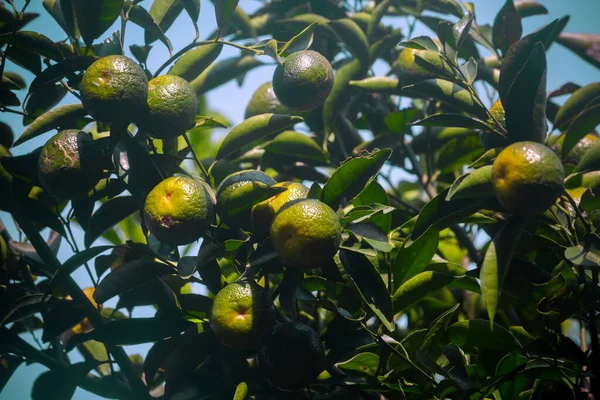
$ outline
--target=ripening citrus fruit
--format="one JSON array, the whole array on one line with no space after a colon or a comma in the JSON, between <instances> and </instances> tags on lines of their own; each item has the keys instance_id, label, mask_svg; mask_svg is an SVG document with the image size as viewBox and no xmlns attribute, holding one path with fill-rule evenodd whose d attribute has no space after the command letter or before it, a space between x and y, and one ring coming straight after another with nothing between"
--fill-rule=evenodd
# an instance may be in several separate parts
<instances>
[{"instance_id":1,"label":"ripening citrus fruit","mask_svg":"<svg viewBox=\"0 0 600 400\"><path fill-rule=\"evenodd\" d=\"M222 343L234 348L248 349L257 348L272 330L275 323L275 308L268 291L263 288L254 281L231 283L219 291L215 296L209 319L211 328Z\"/></svg>"},{"instance_id":2,"label":"ripening citrus fruit","mask_svg":"<svg viewBox=\"0 0 600 400\"><path fill-rule=\"evenodd\" d=\"M594 133L589 133L582 138L569 152L563 160L565 164L578 165L586 151L593 145L600 140L600 138ZM566 134L562 134L551 147L562 159L562 148Z\"/></svg>"},{"instance_id":3,"label":"ripening citrus fruit","mask_svg":"<svg viewBox=\"0 0 600 400\"><path fill-rule=\"evenodd\" d=\"M301 112L307 112L315 109L323 104L333 88L334 78L333 68L327 59L319 53L311 50L305 50L293 53L286 58L282 65L278 65L273 76L273 89L275 94L281 103L292 111Z\"/></svg>"},{"instance_id":4,"label":"ripening citrus fruit","mask_svg":"<svg viewBox=\"0 0 600 400\"><path fill-rule=\"evenodd\" d=\"M258 364L271 384L280 388L290 390L303 388L316 379L319 374L326 367L325 362L324 348L318 334L310 327L299 322L286 322L275 327L272 333L257 353Z\"/></svg>"},{"instance_id":5,"label":"ripening citrus fruit","mask_svg":"<svg viewBox=\"0 0 600 400\"><path fill-rule=\"evenodd\" d=\"M492 169L492 182L497 199L512 215L532 215L541 213L553 204L561 193L565 176L564 168L558 156L549 148L539 143L526 141L514 143L505 148L494 161Z\"/></svg>"},{"instance_id":6,"label":"ripening citrus fruit","mask_svg":"<svg viewBox=\"0 0 600 400\"><path fill-rule=\"evenodd\" d=\"M98 182L104 174L104 166L108 163L103 155L103 149L99 142L95 141L90 133L77 130L64 130L52 137L42 148L38 163L39 178L43 188L54 197L61 199L73 199L88 193Z\"/></svg>"},{"instance_id":7,"label":"ripening citrus fruit","mask_svg":"<svg viewBox=\"0 0 600 400\"><path fill-rule=\"evenodd\" d=\"M277 183L275 180L263 172L255 170L243 170L231 174L226 177L217 188L217 211L221 220L231 227L238 227L245 230L250 230L251 209L254 204L265 199L265 197L260 197L265 186L271 186Z\"/></svg>"},{"instance_id":8,"label":"ripening citrus fruit","mask_svg":"<svg viewBox=\"0 0 600 400\"><path fill-rule=\"evenodd\" d=\"M273 220L270 230L271 241L276 251L286 266L310 269L318 267L333 258L339 248L341 239L341 229L338 217L334 210L324 203L315 199L302 199L289 202L278 211Z\"/></svg>"},{"instance_id":9,"label":"ripening citrus fruit","mask_svg":"<svg viewBox=\"0 0 600 400\"><path fill-rule=\"evenodd\" d=\"M393 72L397 75L402 85L405 85L436 77L436 74L429 71L425 68L417 63L414 55L425 50L420 50L408 48L404 48L400 52L395 62L393 63L392 68Z\"/></svg>"},{"instance_id":10,"label":"ripening citrus fruit","mask_svg":"<svg viewBox=\"0 0 600 400\"><path fill-rule=\"evenodd\" d=\"M154 187L147 197L144 206L144 218L149 231L157 237L163 243L175 245L182 245L191 243L201 237L207 230L215 219L214 198L208 186L202 181L187 177L174 176L164 180Z\"/></svg>"},{"instance_id":11,"label":"ripening citrus fruit","mask_svg":"<svg viewBox=\"0 0 600 400\"><path fill-rule=\"evenodd\" d=\"M484 131L480 133L480 140L484 148L487 150L494 148L503 147L507 146L509 143L507 138L498 134L498 133L491 131ZM502 104L500 100L497 100L490 109L490 113L498 123L506 129L505 111ZM489 124L495 125L495 122L490 118Z\"/></svg>"},{"instance_id":12,"label":"ripening citrus fruit","mask_svg":"<svg viewBox=\"0 0 600 400\"><path fill-rule=\"evenodd\" d=\"M133 121L146 104L148 93L148 83L146 75L140 66L130 58L119 55L111 55L95 61L85 72L80 84L81 100L86 110L97 120L104 122L126 122Z\"/></svg>"},{"instance_id":13,"label":"ripening citrus fruit","mask_svg":"<svg viewBox=\"0 0 600 400\"><path fill-rule=\"evenodd\" d=\"M140 114L138 120L138 125L142 131L153 137L163 139L173 138L182 134L193 124L198 108L198 101L196 93L189 83L185 79L172 75L164 75L153 79L148 82L148 91L147 106Z\"/></svg>"},{"instance_id":14,"label":"ripening citrus fruit","mask_svg":"<svg viewBox=\"0 0 600 400\"><path fill-rule=\"evenodd\" d=\"M267 113L282 114L292 114L292 112L286 107L282 105L276 96L271 82L266 82L256 90L246 107L245 114L245 119L258 115Z\"/></svg>"},{"instance_id":15,"label":"ripening citrus fruit","mask_svg":"<svg viewBox=\"0 0 600 400\"><path fill-rule=\"evenodd\" d=\"M309 190L306 186L300 183L292 182L281 182L274 185L276 187L283 187L287 190L257 204L253 207L251 212L252 228L252 232L259 237L264 237L268 235L272 221L274 216L281 207L292 200L302 199L307 197Z\"/></svg>"}]
</instances>

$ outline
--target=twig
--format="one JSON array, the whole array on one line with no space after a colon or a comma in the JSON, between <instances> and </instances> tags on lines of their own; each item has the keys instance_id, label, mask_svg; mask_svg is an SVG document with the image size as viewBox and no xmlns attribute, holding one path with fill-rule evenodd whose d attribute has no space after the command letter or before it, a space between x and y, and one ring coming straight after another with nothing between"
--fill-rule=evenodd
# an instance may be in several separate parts
<instances>
[{"instance_id":1,"label":"twig","mask_svg":"<svg viewBox=\"0 0 600 400\"><path fill-rule=\"evenodd\" d=\"M190 140L187 135L187 133L184 133L183 136L186 142L189 147L192 154L195 162L201 171L206 182L210 183L210 177L208 173L200 161L195 152L192 145Z\"/></svg>"}]
</instances>

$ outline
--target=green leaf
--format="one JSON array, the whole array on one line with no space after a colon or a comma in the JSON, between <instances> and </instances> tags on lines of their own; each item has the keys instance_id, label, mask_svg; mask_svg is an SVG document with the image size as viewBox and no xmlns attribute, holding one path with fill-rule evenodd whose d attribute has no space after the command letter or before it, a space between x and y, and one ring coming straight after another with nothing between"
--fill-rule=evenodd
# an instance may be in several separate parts
<instances>
[{"instance_id":1,"label":"green leaf","mask_svg":"<svg viewBox=\"0 0 600 400\"><path fill-rule=\"evenodd\" d=\"M585 246L579 245L570 247L565 250L564 254L566 259L567 259L574 264L579 266L590 267L600 267L600 249L593 244L585 244Z\"/></svg>"},{"instance_id":2,"label":"green leaf","mask_svg":"<svg viewBox=\"0 0 600 400\"><path fill-rule=\"evenodd\" d=\"M394 247L385 232L383 232L375 223L368 221L362 221L360 222L354 222L346 225L346 229L354 234L358 239L367 243L372 247L381 252L390 252Z\"/></svg>"},{"instance_id":3,"label":"green leaf","mask_svg":"<svg viewBox=\"0 0 600 400\"><path fill-rule=\"evenodd\" d=\"M590 170L600 170L600 141L597 141L586 151L580 161L576 167L573 172L575 173Z\"/></svg>"},{"instance_id":4,"label":"green leaf","mask_svg":"<svg viewBox=\"0 0 600 400\"><path fill-rule=\"evenodd\" d=\"M84 243L86 247L90 247L93 242L101 236L104 232L132 214L139 210L139 204L136 198L132 196L124 196L111 199L104 203L100 207L91 217L84 237Z\"/></svg>"},{"instance_id":5,"label":"green leaf","mask_svg":"<svg viewBox=\"0 0 600 400\"><path fill-rule=\"evenodd\" d=\"M248 146L269 135L276 133L304 120L300 117L276 114L261 114L247 119L232 129L222 142L216 155L216 159L220 159L229 155L243 147Z\"/></svg>"},{"instance_id":6,"label":"green leaf","mask_svg":"<svg viewBox=\"0 0 600 400\"><path fill-rule=\"evenodd\" d=\"M299 132L291 131L284 131L278 135L264 147L266 153L273 154L284 157L291 162L299 161L311 165L319 166L327 164L327 159L320 146L310 137Z\"/></svg>"},{"instance_id":7,"label":"green leaf","mask_svg":"<svg viewBox=\"0 0 600 400\"><path fill-rule=\"evenodd\" d=\"M473 57L471 57L467 62L460 67L461 70L465 77L468 84L473 84L473 83L477 77L478 68L478 64L477 63Z\"/></svg>"},{"instance_id":8,"label":"green leaf","mask_svg":"<svg viewBox=\"0 0 600 400\"><path fill-rule=\"evenodd\" d=\"M486 252L481 269L480 276L482 294L487 306L487 310L490 322L494 321L499 301L512 258L513 252L523 232L525 225L525 219L512 216L495 235Z\"/></svg>"},{"instance_id":9,"label":"green leaf","mask_svg":"<svg viewBox=\"0 0 600 400\"><path fill-rule=\"evenodd\" d=\"M515 8L519 14L521 18L524 18L532 16L548 14L548 11L544 5L535 1L529 0L516 0L514 3Z\"/></svg>"},{"instance_id":10,"label":"green leaf","mask_svg":"<svg viewBox=\"0 0 600 400\"><path fill-rule=\"evenodd\" d=\"M426 50L415 53L415 63L424 68L438 75L439 77L444 78L454 79L456 76L455 70L451 66L447 59L441 54L436 51Z\"/></svg>"},{"instance_id":11,"label":"green leaf","mask_svg":"<svg viewBox=\"0 0 600 400\"><path fill-rule=\"evenodd\" d=\"M71 399L77 387L88 373L91 370L98 364L95 360L72 364L66 368L56 369L44 372L38 376L33 385L31 395L31 400L56 400Z\"/></svg>"},{"instance_id":12,"label":"green leaf","mask_svg":"<svg viewBox=\"0 0 600 400\"><path fill-rule=\"evenodd\" d=\"M391 298L380 274L369 260L363 255L359 253L345 250L339 252L341 262L349 276L358 289L367 305L390 332L394 331L395 325L393 321L393 312Z\"/></svg>"},{"instance_id":13,"label":"green leaf","mask_svg":"<svg viewBox=\"0 0 600 400\"><path fill-rule=\"evenodd\" d=\"M414 122L413 125L428 126L453 127L461 127L475 129L490 129L486 122L472 117L461 114L440 113L438 114L432 114L421 120Z\"/></svg>"},{"instance_id":14,"label":"green leaf","mask_svg":"<svg viewBox=\"0 0 600 400\"><path fill-rule=\"evenodd\" d=\"M118 18L123 8L124 0L106 0L100 1L78 0L72 0L73 9L75 13L75 17L77 25L86 45L91 46L94 40L106 32Z\"/></svg>"},{"instance_id":15,"label":"green leaf","mask_svg":"<svg viewBox=\"0 0 600 400\"><path fill-rule=\"evenodd\" d=\"M502 102L505 107L505 116L509 142L525 141L529 140L544 143L547 129L546 116L546 59L544 46L541 41L534 44L530 54L524 53L520 50L524 47L518 42L508 50L501 68L500 79L500 91ZM515 68L520 68L513 81L507 81L507 71L511 72ZM525 57L520 60L516 57Z\"/></svg>"},{"instance_id":16,"label":"green leaf","mask_svg":"<svg viewBox=\"0 0 600 400\"><path fill-rule=\"evenodd\" d=\"M501 50L505 55L509 47L520 39L522 34L522 27L521 18L515 7L513 0L507 0L496 16L494 22L492 31L493 43L495 47Z\"/></svg>"},{"instance_id":17,"label":"green leaf","mask_svg":"<svg viewBox=\"0 0 600 400\"><path fill-rule=\"evenodd\" d=\"M92 56L75 56L61 61L47 68L39 74L36 77L31 83L29 88L29 92L33 92L37 89L42 87L45 85L55 83L64 78L64 77L77 71L81 71L86 69L99 58Z\"/></svg>"},{"instance_id":18,"label":"green leaf","mask_svg":"<svg viewBox=\"0 0 600 400\"><path fill-rule=\"evenodd\" d=\"M459 52L462 46L470 31L471 26L474 19L474 14L467 12L458 22L453 25L452 30L453 38L456 45L455 50Z\"/></svg>"},{"instance_id":19,"label":"green leaf","mask_svg":"<svg viewBox=\"0 0 600 400\"><path fill-rule=\"evenodd\" d=\"M139 259L124 264L109 273L98 285L93 295L94 299L97 303L101 304L116 296L155 280L160 275L173 273L173 269L165 264L147 260Z\"/></svg>"},{"instance_id":20,"label":"green leaf","mask_svg":"<svg viewBox=\"0 0 600 400\"><path fill-rule=\"evenodd\" d=\"M5 325L7 323L39 312L44 304L52 300L56 300L57 299L37 293L23 296L9 304L3 305L0 316L0 327Z\"/></svg>"},{"instance_id":21,"label":"green leaf","mask_svg":"<svg viewBox=\"0 0 600 400\"><path fill-rule=\"evenodd\" d=\"M422 272L429 263L437 250L439 239L439 231L434 228L429 229L415 241L405 240L398 252L394 261L392 272L393 276L394 287L398 288L407 280Z\"/></svg>"},{"instance_id":22,"label":"green leaf","mask_svg":"<svg viewBox=\"0 0 600 400\"><path fill-rule=\"evenodd\" d=\"M600 122L600 100L598 103L583 110L583 112L577 116L569 126L562 145L562 152L564 158L571 150L585 135L594 130L594 129Z\"/></svg>"},{"instance_id":23,"label":"green leaf","mask_svg":"<svg viewBox=\"0 0 600 400\"><path fill-rule=\"evenodd\" d=\"M17 31L12 37L12 46L19 49L28 51L48 58L57 62L62 60L65 58L63 54L56 44L47 37L39 33L30 31ZM12 35L0 35L0 43L8 43L9 37Z\"/></svg>"},{"instance_id":24,"label":"green leaf","mask_svg":"<svg viewBox=\"0 0 600 400\"><path fill-rule=\"evenodd\" d=\"M374 76L359 80L351 80L347 83L351 86L360 89L371 92L384 93L391 93L389 94L397 93L400 89L400 83L398 79L390 77L384 76Z\"/></svg>"},{"instance_id":25,"label":"green leaf","mask_svg":"<svg viewBox=\"0 0 600 400\"><path fill-rule=\"evenodd\" d=\"M456 279L454 276L435 271L425 271L418 274L406 281L397 289L392 298L393 302L394 312L396 314L407 308L429 294L452 283Z\"/></svg>"},{"instance_id":26,"label":"green leaf","mask_svg":"<svg viewBox=\"0 0 600 400\"><path fill-rule=\"evenodd\" d=\"M433 226L440 230L443 229L483 208L483 200L479 198L460 199L456 199L448 201L445 199L449 190L447 188L428 202L423 208L418 216L412 231L411 236L414 240L423 234L428 229Z\"/></svg>"},{"instance_id":27,"label":"green leaf","mask_svg":"<svg viewBox=\"0 0 600 400\"><path fill-rule=\"evenodd\" d=\"M200 14L200 9L201 7L200 0L179 0L183 6L186 12L189 16L194 26L196 33L196 38L198 37L199 33L197 22L199 18Z\"/></svg>"},{"instance_id":28,"label":"green leaf","mask_svg":"<svg viewBox=\"0 0 600 400\"><path fill-rule=\"evenodd\" d=\"M233 400L246 400L248 397L249 392L247 383L245 382L241 382L237 385L233 398Z\"/></svg>"},{"instance_id":29,"label":"green leaf","mask_svg":"<svg viewBox=\"0 0 600 400\"><path fill-rule=\"evenodd\" d=\"M158 38L162 42L163 42L168 49L169 53L171 54L173 49L170 40L166 36L158 23L149 12L141 6L135 4L128 7L127 17L130 21L143 28L148 35Z\"/></svg>"},{"instance_id":30,"label":"green leaf","mask_svg":"<svg viewBox=\"0 0 600 400\"><path fill-rule=\"evenodd\" d=\"M428 36L420 36L411 39L407 41L403 41L398 44L399 46L416 49L421 50L430 50L436 52L440 51L437 44Z\"/></svg>"},{"instance_id":31,"label":"green leaf","mask_svg":"<svg viewBox=\"0 0 600 400\"><path fill-rule=\"evenodd\" d=\"M344 18L338 20L330 21L329 25L340 39L348 48L353 54L357 58L363 62L368 63L370 58L369 53L369 44L366 35L356 22L349 18Z\"/></svg>"},{"instance_id":32,"label":"green leaf","mask_svg":"<svg viewBox=\"0 0 600 400\"><path fill-rule=\"evenodd\" d=\"M238 4L239 0L213 0L214 4L216 18L217 24L220 29L226 29L227 25L235 10Z\"/></svg>"},{"instance_id":33,"label":"green leaf","mask_svg":"<svg viewBox=\"0 0 600 400\"><path fill-rule=\"evenodd\" d=\"M299 33L293 37L283 46L279 52L279 55L287 54L308 49L312 44L314 38L314 34L313 29L317 22L313 22Z\"/></svg>"},{"instance_id":34,"label":"green leaf","mask_svg":"<svg viewBox=\"0 0 600 400\"><path fill-rule=\"evenodd\" d=\"M264 51L264 55L268 56L272 58L278 63L282 63L282 61L279 56L278 53L278 45L277 40L273 39L270 39L266 44L263 51Z\"/></svg>"},{"instance_id":35,"label":"green leaf","mask_svg":"<svg viewBox=\"0 0 600 400\"><path fill-rule=\"evenodd\" d=\"M154 0L150 8L149 13L153 20L159 27L162 32L166 33L173 23L183 10L183 6L180 0ZM144 36L145 44L150 44L159 39L159 36L155 35L153 31L146 30Z\"/></svg>"},{"instance_id":36,"label":"green leaf","mask_svg":"<svg viewBox=\"0 0 600 400\"><path fill-rule=\"evenodd\" d=\"M48 283L46 290L46 293L52 293L53 288L57 285L60 285L61 280L70 275L78 268L91 260L103 252L114 248L114 246L98 246L86 249L85 249L77 253L68 259L56 273L52 277Z\"/></svg>"},{"instance_id":37,"label":"green leaf","mask_svg":"<svg viewBox=\"0 0 600 400\"><path fill-rule=\"evenodd\" d=\"M245 56L230 58L214 63L209 66L196 78L190 82L197 94L205 93L219 86L239 77L244 75L249 71L264 64L252 55L245 55Z\"/></svg>"},{"instance_id":38,"label":"green leaf","mask_svg":"<svg viewBox=\"0 0 600 400\"><path fill-rule=\"evenodd\" d=\"M448 201L453 199L458 199L472 197L488 197L494 195L493 187L491 183L491 177L492 165L486 165L475 170L456 179L449 190L446 199Z\"/></svg>"},{"instance_id":39,"label":"green leaf","mask_svg":"<svg viewBox=\"0 0 600 400\"><path fill-rule=\"evenodd\" d=\"M508 330L498 324L492 323L490 326L490 321L478 319L460 321L453 324L448 327L448 334L451 342L460 347L466 349L474 349L472 348L499 350L507 352L520 347L518 343Z\"/></svg>"},{"instance_id":40,"label":"green leaf","mask_svg":"<svg viewBox=\"0 0 600 400\"><path fill-rule=\"evenodd\" d=\"M557 112L553 122L554 126L562 130L566 129L580 113L593 104L596 99L600 96L600 82L595 82L586 85L574 91Z\"/></svg>"},{"instance_id":41,"label":"green leaf","mask_svg":"<svg viewBox=\"0 0 600 400\"><path fill-rule=\"evenodd\" d=\"M14 146L19 145L42 134L54 129L67 127L65 126L70 125L71 128L74 120L79 120L88 115L82 104L79 103L60 106L43 114L34 120L17 140L15 141Z\"/></svg>"},{"instance_id":42,"label":"green leaf","mask_svg":"<svg viewBox=\"0 0 600 400\"><path fill-rule=\"evenodd\" d=\"M592 33L561 33L556 41L572 51L584 60L597 68L600 68L600 56L598 50L598 46L600 46L600 35Z\"/></svg>"},{"instance_id":43,"label":"green leaf","mask_svg":"<svg viewBox=\"0 0 600 400\"><path fill-rule=\"evenodd\" d=\"M465 87L447 80L441 79L432 79L420 82L416 84L402 87L400 94L406 95L411 97L424 98L433 98L442 102L456 109L456 110L465 112L481 120L487 120L487 110L471 94Z\"/></svg>"},{"instance_id":44,"label":"green leaf","mask_svg":"<svg viewBox=\"0 0 600 400\"><path fill-rule=\"evenodd\" d=\"M355 373L365 374L371 376L375 376L378 370L378 368L380 357L376 354L368 352L365 352L358 354L346 361L336 364L340 369L348 371L352 371Z\"/></svg>"},{"instance_id":45,"label":"green leaf","mask_svg":"<svg viewBox=\"0 0 600 400\"><path fill-rule=\"evenodd\" d=\"M371 153L366 153L358 157L347 160L338 168L333 173L323 188L321 196L321 200L333 208L337 207L344 197L349 201L359 194L371 181L375 179L380 170L386 161L391 155L392 151L389 148Z\"/></svg>"},{"instance_id":46,"label":"green leaf","mask_svg":"<svg viewBox=\"0 0 600 400\"><path fill-rule=\"evenodd\" d=\"M420 346L420 350L426 353L429 357L435 361L439 358L443 351L447 340L447 329L457 310L458 310L459 304L457 304L450 309L446 311L432 321L426 334Z\"/></svg>"},{"instance_id":47,"label":"green leaf","mask_svg":"<svg viewBox=\"0 0 600 400\"><path fill-rule=\"evenodd\" d=\"M109 322L98 327L88 333L74 336L69 342L67 347L72 348L77 344L90 340L95 340L110 345L120 346L125 345L131 345L155 342L162 339L176 335L186 329L190 324L187 320L180 318L155 317L153 318L131 318Z\"/></svg>"}]
</instances>

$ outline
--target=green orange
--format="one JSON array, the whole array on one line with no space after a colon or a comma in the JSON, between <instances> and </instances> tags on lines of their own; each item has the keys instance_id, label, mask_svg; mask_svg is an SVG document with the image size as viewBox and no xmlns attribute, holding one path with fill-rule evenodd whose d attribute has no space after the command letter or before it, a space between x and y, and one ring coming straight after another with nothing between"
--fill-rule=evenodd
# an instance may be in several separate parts
<instances>
[{"instance_id":1,"label":"green orange","mask_svg":"<svg viewBox=\"0 0 600 400\"><path fill-rule=\"evenodd\" d=\"M268 291L263 288L254 281L248 282L238 282L230 284L219 291L215 297L209 318L211 328L221 342L233 348L250 349L258 347L272 330L275 323L275 308Z\"/></svg>"},{"instance_id":2,"label":"green orange","mask_svg":"<svg viewBox=\"0 0 600 400\"><path fill-rule=\"evenodd\" d=\"M509 144L508 139L505 137L495 132L491 131L483 131L480 135L480 139L483 146L486 150L492 149L493 148L504 147ZM490 118L490 124L495 125L494 119L497 122L503 127L506 128L505 111L503 106L500 100L497 100L490 109L490 113L494 120Z\"/></svg>"},{"instance_id":3,"label":"green orange","mask_svg":"<svg viewBox=\"0 0 600 400\"><path fill-rule=\"evenodd\" d=\"M282 105L276 96L271 82L266 82L257 89L254 93L246 107L245 114L245 120L253 116L267 113L282 114L292 114L292 112L286 107Z\"/></svg>"},{"instance_id":4,"label":"green orange","mask_svg":"<svg viewBox=\"0 0 600 400\"><path fill-rule=\"evenodd\" d=\"M259 367L263 372L270 383L280 388L290 390L303 388L315 380L326 367L324 349L319 336L312 328L299 322L287 322L276 326L271 335L257 353Z\"/></svg>"},{"instance_id":5,"label":"green orange","mask_svg":"<svg viewBox=\"0 0 600 400\"><path fill-rule=\"evenodd\" d=\"M218 186L216 195L217 201L217 211L220 218L224 222L229 226L249 230L251 225L251 210L252 206L261 201L265 200L269 196L264 196L264 188L268 186L272 186L276 184L275 180L263 172L255 170L243 170L228 175Z\"/></svg>"},{"instance_id":6,"label":"green orange","mask_svg":"<svg viewBox=\"0 0 600 400\"><path fill-rule=\"evenodd\" d=\"M494 161L492 169L492 182L497 199L512 215L534 215L542 213L554 203L563 190L563 183L565 176L563 165L557 155L549 148L539 143L526 141L513 143L504 149Z\"/></svg>"},{"instance_id":7,"label":"green orange","mask_svg":"<svg viewBox=\"0 0 600 400\"><path fill-rule=\"evenodd\" d=\"M563 160L566 164L577 165L587 150L600 140L597 134L593 133L589 133L584 136L568 153L563 159L562 152L562 148L565 138L565 134L561 135L552 146L552 148Z\"/></svg>"},{"instance_id":8,"label":"green orange","mask_svg":"<svg viewBox=\"0 0 600 400\"><path fill-rule=\"evenodd\" d=\"M334 78L333 68L327 59L319 53L311 50L306 50L293 53L286 58L283 63L276 68L273 77L273 90L278 99L281 103L292 111L299 112L305 112L313 110L317 108L323 104L333 88Z\"/></svg>"},{"instance_id":9,"label":"green orange","mask_svg":"<svg viewBox=\"0 0 600 400\"><path fill-rule=\"evenodd\" d=\"M324 203L315 199L302 199L289 202L282 207L275 216L271 225L270 232L271 241L276 251L286 266L309 269L319 267L332 259L339 249L341 238L341 229L338 217L334 210Z\"/></svg>"},{"instance_id":10,"label":"green orange","mask_svg":"<svg viewBox=\"0 0 600 400\"><path fill-rule=\"evenodd\" d=\"M146 104L148 93L148 81L145 73L137 63L128 57L117 55L111 55L95 61L86 71L79 86L83 105L90 115L100 122L116 122L125 123L133 121Z\"/></svg>"},{"instance_id":11,"label":"green orange","mask_svg":"<svg viewBox=\"0 0 600 400\"><path fill-rule=\"evenodd\" d=\"M144 218L147 228L161 242L173 245L183 245L191 243L204 235L215 218L215 211L213 194L207 184L197 179L186 177L174 176L164 180L154 187L145 200L144 211Z\"/></svg>"},{"instance_id":12,"label":"green orange","mask_svg":"<svg viewBox=\"0 0 600 400\"><path fill-rule=\"evenodd\" d=\"M38 173L43 189L53 196L60 199L73 199L87 194L98 182L105 173L105 168L107 164L107 157L104 156L103 149L99 141L95 141L90 133L78 130L64 130L55 135L43 146L38 162Z\"/></svg>"},{"instance_id":13,"label":"green orange","mask_svg":"<svg viewBox=\"0 0 600 400\"><path fill-rule=\"evenodd\" d=\"M279 209L287 203L294 200L306 198L308 194L309 190L306 186L300 183L292 182L281 182L272 186L286 188L286 191L280 193L255 205L252 209L251 213L252 225L252 232L259 237L264 237L268 235L273 218Z\"/></svg>"},{"instance_id":14,"label":"green orange","mask_svg":"<svg viewBox=\"0 0 600 400\"><path fill-rule=\"evenodd\" d=\"M148 90L147 107L140 113L137 123L141 130L145 133L153 137L163 139L173 138L182 134L191 127L197 114L199 105L197 95L189 83L185 79L172 75L164 75L154 78L148 82Z\"/></svg>"}]
</instances>

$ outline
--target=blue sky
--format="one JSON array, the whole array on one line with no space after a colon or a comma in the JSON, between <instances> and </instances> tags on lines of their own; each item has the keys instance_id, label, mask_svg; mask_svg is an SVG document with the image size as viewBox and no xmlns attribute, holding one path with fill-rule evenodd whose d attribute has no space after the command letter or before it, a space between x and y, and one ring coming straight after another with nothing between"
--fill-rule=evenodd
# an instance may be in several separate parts
<instances>
[{"instance_id":1,"label":"blue sky","mask_svg":"<svg viewBox=\"0 0 600 400\"><path fill-rule=\"evenodd\" d=\"M528 33L558 17L568 14L571 18L565 30L569 32L600 33L598 18L600 14L600 0L539 0L549 9L550 15L531 17L524 20L524 32ZM224 115L233 126L243 120L244 109L254 90L272 77L274 66L263 66L248 73L241 88L236 82L231 82L208 93L207 98L210 108ZM567 81L581 85L600 80L600 71L580 60L577 56L558 45L553 45L548 54L548 91L554 90ZM1 395L0 400L17 400L29 398L34 378L46 369L38 365L26 366L22 365L16 372ZM27 11L40 13L40 17L28 25L25 29L42 33L56 41L65 39L65 35L51 17L46 13L41 0L32 0ZM194 39L194 31L188 16L183 13L167 33L176 51ZM503 4L504 0L474 0L477 19L480 24L493 22L494 16ZM199 24L202 38L211 33L216 27L212 2L203 0ZM159 42L155 42L148 67L152 72L169 57L166 47ZM126 34L126 49L130 44L143 44L143 30L132 24L128 24ZM41 145L50 137L51 132L12 150L14 155L24 154ZM11 125L17 137L23 132L21 117L14 114L4 113L0 118ZM8 62L5 70L17 72L22 75L29 84L34 78L32 74ZM260 6L260 2L253 0L240 0L240 7L249 12ZM74 277L83 286L89 286L90 282L83 270L75 272ZM385 23L401 27L407 27L405 18L386 18ZM233 48L225 47L219 58L224 58L239 55L239 50ZM78 388L74 399L97 399L93 395ZM14 227L8 214L0 211L0 217L15 235ZM58 256L63 261L72 254L64 242ZM434 34L422 25L417 25L414 36ZM131 354L137 352L144 354L149 346L135 346L127 349ZM387 71L383 65L376 65L375 72L384 75ZM61 103L66 104L77 102L75 98L69 96ZM22 8L25 0L15 0L17 7ZM152 0L145 0L140 4L146 7L150 6ZM72 361L77 361L80 357L73 351ZM105 36L119 28L116 23ZM81 230L75 234L81 242Z\"/></svg>"}]
</instances>

